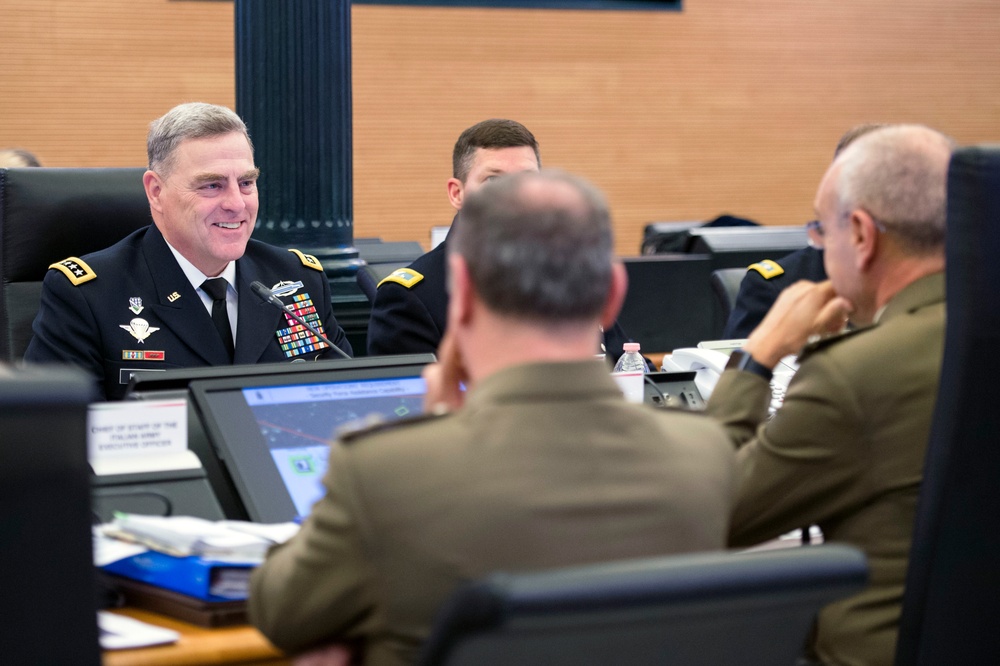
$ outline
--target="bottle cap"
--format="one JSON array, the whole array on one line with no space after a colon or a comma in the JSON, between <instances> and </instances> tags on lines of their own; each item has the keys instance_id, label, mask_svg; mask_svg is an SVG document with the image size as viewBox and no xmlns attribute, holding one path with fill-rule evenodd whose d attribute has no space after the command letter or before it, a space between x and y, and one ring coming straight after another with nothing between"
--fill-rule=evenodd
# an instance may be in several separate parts
<instances>
[{"instance_id":1,"label":"bottle cap","mask_svg":"<svg viewBox=\"0 0 1000 666\"><path fill-rule=\"evenodd\" d=\"M638 352L640 349L640 344L635 342L628 343L623 343L623 352Z\"/></svg>"}]
</instances>

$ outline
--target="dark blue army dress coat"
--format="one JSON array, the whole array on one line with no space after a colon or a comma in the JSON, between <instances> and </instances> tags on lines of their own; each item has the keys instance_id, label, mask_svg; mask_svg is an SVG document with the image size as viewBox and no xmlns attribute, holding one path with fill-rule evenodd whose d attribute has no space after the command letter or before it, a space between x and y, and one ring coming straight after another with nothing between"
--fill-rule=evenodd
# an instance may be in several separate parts
<instances>
[{"instance_id":1,"label":"dark blue army dress coat","mask_svg":"<svg viewBox=\"0 0 1000 666\"><path fill-rule=\"evenodd\" d=\"M308 320L312 319L336 345L349 354L352 348L332 312L329 282L316 258L250 239L244 254L236 263L238 314L234 357L232 361L200 296L185 275L159 230L152 225L134 232L110 248L79 258L73 257L52 265L44 280L39 313L33 323L33 337L24 356L27 362L63 362L84 368L97 379L100 392L108 399L122 398L133 371L313 359L322 353L333 354L309 333L293 323L274 306L263 302L249 287L254 280L276 289L283 302Z\"/></svg>"}]
</instances>

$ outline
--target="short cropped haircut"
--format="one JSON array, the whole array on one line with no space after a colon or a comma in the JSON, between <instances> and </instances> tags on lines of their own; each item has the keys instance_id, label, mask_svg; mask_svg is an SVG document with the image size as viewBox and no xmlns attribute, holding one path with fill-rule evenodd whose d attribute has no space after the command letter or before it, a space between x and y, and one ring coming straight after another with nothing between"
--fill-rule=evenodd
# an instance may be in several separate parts
<instances>
[{"instance_id":1,"label":"short cropped haircut","mask_svg":"<svg viewBox=\"0 0 1000 666\"><path fill-rule=\"evenodd\" d=\"M516 121L505 119L490 119L479 122L463 131L456 143L453 152L453 177L464 184L470 171L476 150L480 148L492 150L515 147L530 147L533 151L540 167L541 161L538 143L532 133L524 126Z\"/></svg>"},{"instance_id":2,"label":"short cropped haircut","mask_svg":"<svg viewBox=\"0 0 1000 666\"><path fill-rule=\"evenodd\" d=\"M939 132L920 125L892 125L866 134L851 144L834 162L841 165L837 185L839 217L845 220L854 209L862 208L897 239L902 250L912 255L927 255L942 251L945 239L947 173L951 154L955 146L953 141Z\"/></svg>"},{"instance_id":3,"label":"short cropped haircut","mask_svg":"<svg viewBox=\"0 0 1000 666\"><path fill-rule=\"evenodd\" d=\"M890 126L886 123L869 122L860 124L852 127L845 132L840 138L834 152L834 159L852 143L859 138L869 133L882 128Z\"/></svg>"},{"instance_id":4,"label":"short cropped haircut","mask_svg":"<svg viewBox=\"0 0 1000 666\"><path fill-rule=\"evenodd\" d=\"M596 188L580 178L559 171L545 170L540 172L524 172L502 176L469 196L449 238L448 251L462 256L466 261L474 288L487 307L495 313L543 325L556 325L587 321L601 314L609 292L614 260L611 222L606 199Z\"/></svg>"},{"instance_id":5,"label":"short cropped haircut","mask_svg":"<svg viewBox=\"0 0 1000 666\"><path fill-rule=\"evenodd\" d=\"M40 167L41 165L36 156L29 151L17 148L12 148L8 149L0 149L0 167Z\"/></svg>"},{"instance_id":6,"label":"short cropped haircut","mask_svg":"<svg viewBox=\"0 0 1000 666\"><path fill-rule=\"evenodd\" d=\"M165 177L169 175L174 166L174 153L179 144L186 140L219 136L235 132L242 134L247 139L252 155L253 147L246 125L236 113L226 107L198 102L177 105L164 115L151 123L147 139L148 168Z\"/></svg>"}]
</instances>

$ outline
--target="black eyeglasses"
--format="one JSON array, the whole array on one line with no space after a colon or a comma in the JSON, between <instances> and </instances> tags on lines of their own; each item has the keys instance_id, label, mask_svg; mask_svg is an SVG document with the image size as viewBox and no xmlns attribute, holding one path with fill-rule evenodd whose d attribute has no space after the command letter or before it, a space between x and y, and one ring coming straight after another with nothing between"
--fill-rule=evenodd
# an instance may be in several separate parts
<instances>
[{"instance_id":1,"label":"black eyeglasses","mask_svg":"<svg viewBox=\"0 0 1000 666\"><path fill-rule=\"evenodd\" d=\"M805 228L807 232L808 244L811 247L815 249L823 249L824 237L825 233L822 225L819 220L813 220L805 224Z\"/></svg>"}]
</instances>

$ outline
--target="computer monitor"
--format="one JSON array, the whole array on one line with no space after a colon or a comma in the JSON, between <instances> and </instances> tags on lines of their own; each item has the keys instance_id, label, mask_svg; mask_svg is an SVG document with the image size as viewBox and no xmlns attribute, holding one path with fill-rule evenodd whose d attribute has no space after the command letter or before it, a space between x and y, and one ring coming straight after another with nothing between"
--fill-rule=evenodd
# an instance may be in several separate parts
<instances>
[{"instance_id":1,"label":"computer monitor","mask_svg":"<svg viewBox=\"0 0 1000 666\"><path fill-rule=\"evenodd\" d=\"M704 254L710 256L713 270L724 268L745 267L764 259L778 259L792 252L807 246L808 236L804 226L759 226L741 227L699 227L688 230L689 238L686 251L691 254Z\"/></svg>"},{"instance_id":2,"label":"computer monitor","mask_svg":"<svg viewBox=\"0 0 1000 666\"><path fill-rule=\"evenodd\" d=\"M86 433L87 402L95 398L93 382L81 372L38 368L16 372L0 365L0 596L3 602L0 624L0 653L3 663L100 664L96 615L97 596L91 540L91 518Z\"/></svg>"},{"instance_id":3,"label":"computer monitor","mask_svg":"<svg viewBox=\"0 0 1000 666\"><path fill-rule=\"evenodd\" d=\"M717 337L716 329L721 330L721 323L716 322L715 302L710 283L711 265L709 257L681 254L663 254L627 258L623 259L629 281L628 290L618 321L629 336L640 344L644 353L669 352L676 348L693 346L702 340Z\"/></svg>"},{"instance_id":4,"label":"computer monitor","mask_svg":"<svg viewBox=\"0 0 1000 666\"><path fill-rule=\"evenodd\" d=\"M220 459L249 518L259 522L282 522L304 517L324 492L321 481L325 473L330 442L340 428L372 418L395 419L421 414L425 387L421 372L433 355L420 355L405 357L384 357L396 362L364 363L380 358L360 359L326 371L301 374L275 374L190 382L191 398L214 450Z\"/></svg>"}]
</instances>

